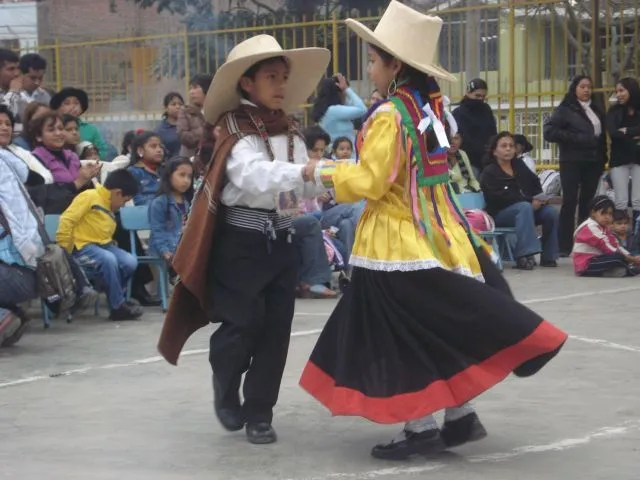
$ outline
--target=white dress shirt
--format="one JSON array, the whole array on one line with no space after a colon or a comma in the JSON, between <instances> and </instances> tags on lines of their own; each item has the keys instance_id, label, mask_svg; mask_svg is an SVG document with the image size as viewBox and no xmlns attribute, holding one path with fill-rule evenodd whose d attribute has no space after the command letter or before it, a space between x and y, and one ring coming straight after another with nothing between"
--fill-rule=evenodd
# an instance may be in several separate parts
<instances>
[{"instance_id":1,"label":"white dress shirt","mask_svg":"<svg viewBox=\"0 0 640 480\"><path fill-rule=\"evenodd\" d=\"M277 209L279 194L283 192L295 191L297 198L311 198L324 192L324 188L311 182L304 183L302 176L304 166L309 161L306 146L303 140L299 136L294 137L294 163L288 162L288 140L286 134L268 137L276 160L271 161L263 139L258 135L251 135L243 138L234 145L227 160L226 175L228 182L223 188L221 196L221 204L228 206L239 206L269 210Z\"/></svg>"}]
</instances>

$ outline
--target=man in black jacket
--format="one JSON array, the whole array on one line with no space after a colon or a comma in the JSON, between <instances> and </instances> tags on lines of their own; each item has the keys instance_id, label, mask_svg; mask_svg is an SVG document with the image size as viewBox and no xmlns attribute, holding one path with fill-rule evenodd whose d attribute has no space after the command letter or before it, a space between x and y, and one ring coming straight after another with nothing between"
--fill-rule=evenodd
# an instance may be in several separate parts
<instances>
[{"instance_id":1,"label":"man in black jacket","mask_svg":"<svg viewBox=\"0 0 640 480\"><path fill-rule=\"evenodd\" d=\"M478 177L483 168L483 159L486 153L489 142L497 133L497 127L496 120L490 106L485 102L488 88L486 82L481 79L474 79L467 84L467 92L460 104L452 113L456 121L463 140L461 148L467 154L474 169L475 176Z\"/></svg>"}]
</instances>

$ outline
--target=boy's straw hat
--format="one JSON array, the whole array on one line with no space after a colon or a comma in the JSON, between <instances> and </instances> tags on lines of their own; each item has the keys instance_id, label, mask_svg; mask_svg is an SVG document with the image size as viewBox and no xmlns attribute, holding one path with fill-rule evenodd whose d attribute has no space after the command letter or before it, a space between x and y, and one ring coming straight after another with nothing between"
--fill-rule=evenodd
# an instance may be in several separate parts
<instances>
[{"instance_id":1,"label":"boy's straw hat","mask_svg":"<svg viewBox=\"0 0 640 480\"><path fill-rule=\"evenodd\" d=\"M204 105L204 116L209 123L214 124L222 114L239 106L242 97L238 91L237 85L242 75L252 66L260 61L275 57L282 56L288 59L290 70L289 77L286 88L283 109L288 113L294 111L302 104L306 102L326 70L330 60L330 51L323 48L305 48L286 50L282 48L275 38L269 35L258 35L236 45L229 54L226 61L217 71L207 94Z\"/></svg>"},{"instance_id":2,"label":"boy's straw hat","mask_svg":"<svg viewBox=\"0 0 640 480\"><path fill-rule=\"evenodd\" d=\"M397 1L392 0L376 27L373 31L361 23L353 19L347 19L346 24L351 29L364 41L382 49L408 65L420 71L438 78L450 81L458 81L455 77L440 66L435 61L438 42L443 23L441 18L422 14Z\"/></svg>"}]
</instances>

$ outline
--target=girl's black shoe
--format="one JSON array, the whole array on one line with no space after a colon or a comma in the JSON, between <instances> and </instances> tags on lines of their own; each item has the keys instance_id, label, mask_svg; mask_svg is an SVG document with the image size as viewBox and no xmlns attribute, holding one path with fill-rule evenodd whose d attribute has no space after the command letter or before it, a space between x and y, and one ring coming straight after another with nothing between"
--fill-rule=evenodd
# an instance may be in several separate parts
<instances>
[{"instance_id":1,"label":"girl's black shoe","mask_svg":"<svg viewBox=\"0 0 640 480\"><path fill-rule=\"evenodd\" d=\"M484 438L488 435L486 430L481 423L476 413L471 413L457 420L444 423L441 433L442 438L447 448L451 448L460 446L466 443L480 440Z\"/></svg>"},{"instance_id":2,"label":"girl's black shoe","mask_svg":"<svg viewBox=\"0 0 640 480\"><path fill-rule=\"evenodd\" d=\"M416 455L421 455L431 457L439 454L446 449L446 445L441 437L440 430L436 429L418 433L411 432L405 430L405 440L397 441L393 441L387 444L381 444L374 447L370 454L375 458L386 460L404 460Z\"/></svg>"}]
</instances>

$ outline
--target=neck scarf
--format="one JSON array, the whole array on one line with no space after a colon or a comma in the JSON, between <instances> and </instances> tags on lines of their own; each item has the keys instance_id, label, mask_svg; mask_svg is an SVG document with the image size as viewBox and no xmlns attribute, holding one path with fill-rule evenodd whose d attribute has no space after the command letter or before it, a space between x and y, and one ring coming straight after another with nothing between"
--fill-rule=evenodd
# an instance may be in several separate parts
<instances>
[{"instance_id":1,"label":"neck scarf","mask_svg":"<svg viewBox=\"0 0 640 480\"><path fill-rule=\"evenodd\" d=\"M270 151L269 137L288 133L291 139L297 130L292 120L282 111L274 111L242 104L238 109L228 112L221 117L216 126L221 128L214 149L212 158L207 167L203 182L195 196L187 223L173 261L173 266L181 281L176 285L164 323L158 345L159 351L168 362L175 365L186 341L195 331L209 324L209 316L212 310L209 293L208 271L216 266L210 265L210 255L215 241L218 207L226 170L226 161L235 144L245 136L258 135L265 141L268 151Z\"/></svg>"},{"instance_id":2,"label":"neck scarf","mask_svg":"<svg viewBox=\"0 0 640 480\"><path fill-rule=\"evenodd\" d=\"M595 135L598 137L602 134L602 126L600 120L596 114L591 107L591 101L583 102L579 100L579 103L584 110L586 114L593 126Z\"/></svg>"}]
</instances>

